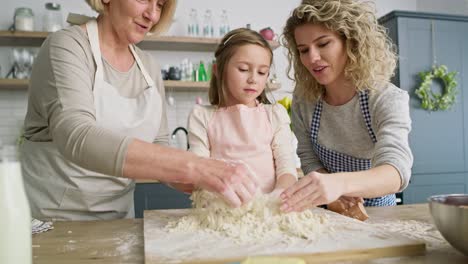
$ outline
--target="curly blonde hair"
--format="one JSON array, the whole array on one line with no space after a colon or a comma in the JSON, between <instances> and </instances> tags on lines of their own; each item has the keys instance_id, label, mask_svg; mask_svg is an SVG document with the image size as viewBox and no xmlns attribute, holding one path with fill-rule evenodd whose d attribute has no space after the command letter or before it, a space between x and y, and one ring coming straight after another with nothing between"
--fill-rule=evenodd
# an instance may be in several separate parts
<instances>
[{"instance_id":1,"label":"curly blonde hair","mask_svg":"<svg viewBox=\"0 0 468 264\"><path fill-rule=\"evenodd\" d=\"M385 28L378 24L374 6L369 2L350 0L302 0L301 4L293 10L285 25L281 40L283 46L288 49L289 64L287 70L288 77L295 82L294 94L298 97L312 101L318 99L325 91L325 87L317 82L301 62L294 35L296 27L309 23L323 25L327 28L338 33L345 39L346 52L348 57L347 64L345 68L345 76L352 81L359 91L366 90L376 90L375 86L383 82L388 82L393 75L397 59L394 46L386 33ZM294 76L291 74L294 67Z\"/></svg>"},{"instance_id":2,"label":"curly blonde hair","mask_svg":"<svg viewBox=\"0 0 468 264\"><path fill-rule=\"evenodd\" d=\"M153 33L158 35L163 33L168 30L172 22L176 7L177 3L177 0L167 0L163 7L159 21L151 28L149 32ZM88 5L95 11L100 14L103 14L105 9L105 5L102 0L85 0Z\"/></svg>"},{"instance_id":3,"label":"curly blonde hair","mask_svg":"<svg viewBox=\"0 0 468 264\"><path fill-rule=\"evenodd\" d=\"M225 74L225 69L231 58L232 58L239 47L250 44L257 45L264 48L269 52L270 58L270 66L273 59L273 53L269 44L258 32L245 28L238 28L227 33L222 39L215 52L216 65L217 69L217 74L213 74L210 82L209 95L210 104L223 107L225 104L226 89L224 84ZM270 104L266 94L267 86L257 98L262 104Z\"/></svg>"}]
</instances>

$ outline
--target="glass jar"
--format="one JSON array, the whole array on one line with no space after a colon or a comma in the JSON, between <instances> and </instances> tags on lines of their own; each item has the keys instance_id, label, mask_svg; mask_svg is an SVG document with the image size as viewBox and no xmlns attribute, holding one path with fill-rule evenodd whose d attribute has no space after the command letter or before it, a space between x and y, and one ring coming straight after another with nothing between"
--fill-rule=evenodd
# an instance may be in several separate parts
<instances>
[{"instance_id":1,"label":"glass jar","mask_svg":"<svg viewBox=\"0 0 468 264\"><path fill-rule=\"evenodd\" d=\"M46 11L45 11L43 19L43 31L50 32L54 32L59 30L63 28L63 22L61 10L61 5L57 3L52 3L50 2L45 4Z\"/></svg>"},{"instance_id":2,"label":"glass jar","mask_svg":"<svg viewBox=\"0 0 468 264\"><path fill-rule=\"evenodd\" d=\"M14 21L15 30L20 31L34 31L34 15L32 9L23 7L15 8Z\"/></svg>"},{"instance_id":3,"label":"glass jar","mask_svg":"<svg viewBox=\"0 0 468 264\"><path fill-rule=\"evenodd\" d=\"M13 78L20 79L27 79L29 78L31 73L34 60L34 56L33 52L28 49L22 48L14 48L12 49L11 58L13 66Z\"/></svg>"}]
</instances>

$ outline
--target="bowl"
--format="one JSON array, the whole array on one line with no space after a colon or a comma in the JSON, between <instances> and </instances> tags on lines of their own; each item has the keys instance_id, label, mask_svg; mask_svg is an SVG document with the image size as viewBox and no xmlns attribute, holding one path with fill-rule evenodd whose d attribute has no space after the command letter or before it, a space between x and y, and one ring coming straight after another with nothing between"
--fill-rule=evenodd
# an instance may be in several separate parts
<instances>
[{"instance_id":1,"label":"bowl","mask_svg":"<svg viewBox=\"0 0 468 264\"><path fill-rule=\"evenodd\" d=\"M468 256L468 194L449 194L447 195L436 195L428 198L430 210L431 214L437 228L446 240L455 248L464 254Z\"/></svg>"}]
</instances>

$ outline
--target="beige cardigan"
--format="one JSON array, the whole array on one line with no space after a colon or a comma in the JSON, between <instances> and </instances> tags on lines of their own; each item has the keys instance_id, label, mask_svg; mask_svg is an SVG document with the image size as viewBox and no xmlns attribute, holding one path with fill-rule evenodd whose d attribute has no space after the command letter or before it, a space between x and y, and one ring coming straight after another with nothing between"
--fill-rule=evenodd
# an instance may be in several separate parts
<instances>
[{"instance_id":1,"label":"beige cardigan","mask_svg":"<svg viewBox=\"0 0 468 264\"><path fill-rule=\"evenodd\" d=\"M24 125L26 139L35 142L55 142L61 154L73 162L85 168L109 175L122 176L123 165L130 138L102 128L96 125L93 94L92 90L96 68L86 32L80 26L73 26L57 32L46 39L35 61L30 82L28 108ZM146 81L135 63L128 72L119 72L103 59L104 75L105 80L117 88L122 96L129 97L135 97L147 87ZM161 76L160 69L148 54L136 47L137 53L154 81L162 97L165 98L165 92ZM168 145L168 130L165 103L163 109L161 124L158 135L154 140L155 143Z\"/></svg>"}]
</instances>

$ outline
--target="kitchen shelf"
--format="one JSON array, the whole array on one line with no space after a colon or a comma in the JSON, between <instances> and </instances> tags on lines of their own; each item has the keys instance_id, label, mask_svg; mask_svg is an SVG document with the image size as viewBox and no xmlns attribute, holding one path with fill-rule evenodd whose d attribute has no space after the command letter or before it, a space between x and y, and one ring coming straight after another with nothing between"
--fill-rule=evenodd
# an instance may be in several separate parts
<instances>
[{"instance_id":1,"label":"kitchen shelf","mask_svg":"<svg viewBox=\"0 0 468 264\"><path fill-rule=\"evenodd\" d=\"M186 90L208 90L209 86L209 82L195 82L177 81L169 80L164 82L165 89ZM9 89L15 89L26 90L28 87L29 80L17 79L0 79L0 90ZM275 84L269 83L268 86L272 91L280 89L280 84Z\"/></svg>"},{"instance_id":2,"label":"kitchen shelf","mask_svg":"<svg viewBox=\"0 0 468 264\"><path fill-rule=\"evenodd\" d=\"M0 46L20 46L37 47L41 46L43 41L44 41L48 34L48 32L39 32L33 31L35 32L23 31L0 31Z\"/></svg>"},{"instance_id":3,"label":"kitchen shelf","mask_svg":"<svg viewBox=\"0 0 468 264\"><path fill-rule=\"evenodd\" d=\"M209 82L195 82L177 81L167 80L169 81L164 81L165 88L167 89L169 88L193 90L193 89L206 90L209 88ZM270 90L274 91L280 89L281 85L277 83L268 83L268 86Z\"/></svg>"},{"instance_id":4,"label":"kitchen shelf","mask_svg":"<svg viewBox=\"0 0 468 264\"><path fill-rule=\"evenodd\" d=\"M203 52L215 50L221 39L217 38L186 37L182 36L154 36L148 35L142 42L138 44L139 47L146 50L157 50L180 51L199 51ZM14 46L37 47L41 46L46 37L48 36L49 32L30 31L0 31L0 46ZM268 41L273 50L279 47L279 43L276 41Z\"/></svg>"},{"instance_id":5,"label":"kitchen shelf","mask_svg":"<svg viewBox=\"0 0 468 264\"><path fill-rule=\"evenodd\" d=\"M9 89L13 90L20 89L20 90L27 89L29 80L19 79L0 79L0 90Z\"/></svg>"},{"instance_id":6,"label":"kitchen shelf","mask_svg":"<svg viewBox=\"0 0 468 264\"><path fill-rule=\"evenodd\" d=\"M202 51L200 52L214 51L221 39L217 38L184 37L166 36L147 36L138 46L143 49L150 50L188 51ZM12 46L16 47L20 46L31 47L39 47L48 35L50 32L41 32L35 31L31 32L27 31L0 31L0 46ZM165 81L164 83L166 88L172 89L189 90L207 90L210 84L206 82L193 82L171 81ZM0 79L0 89L27 89L28 85L28 80L5 79ZM280 84L269 84L270 90L276 90L280 88ZM272 48L276 49L280 44L276 41L269 41Z\"/></svg>"}]
</instances>

